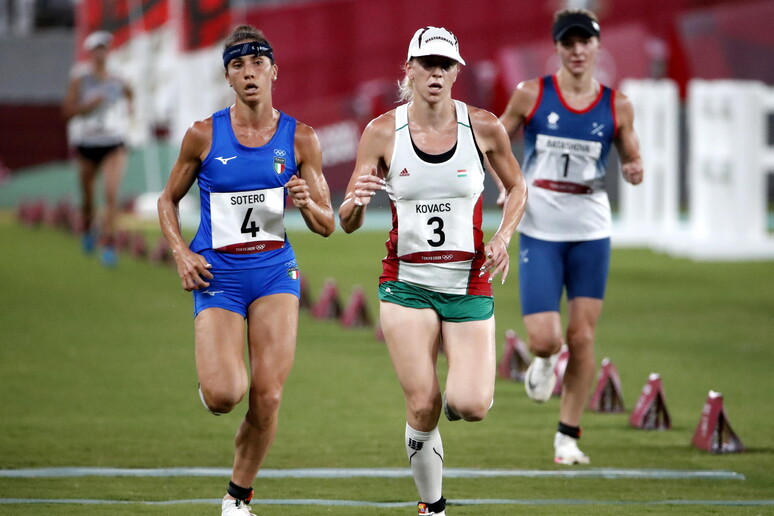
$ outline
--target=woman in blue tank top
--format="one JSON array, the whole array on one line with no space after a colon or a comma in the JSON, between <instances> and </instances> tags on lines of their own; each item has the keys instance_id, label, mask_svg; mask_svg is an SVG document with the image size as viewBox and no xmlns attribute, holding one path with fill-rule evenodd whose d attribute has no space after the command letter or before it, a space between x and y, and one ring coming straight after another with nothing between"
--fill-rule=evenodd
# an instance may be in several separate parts
<instances>
[{"instance_id":1,"label":"woman in blue tank top","mask_svg":"<svg viewBox=\"0 0 774 516\"><path fill-rule=\"evenodd\" d=\"M642 181L643 169L633 122L633 108L626 96L601 84L594 79L596 57L600 48L600 28L594 13L581 9L567 9L556 13L552 29L553 41L562 65L556 75L524 81L515 90L501 119L511 136L523 125L525 142L525 173L530 191L524 217L521 221L519 278L523 320L528 336L528 344L535 356L525 376L525 387L530 398L541 403L551 398L557 379L555 367L564 340L559 310L563 289L567 291L568 321L565 340L570 355L563 378L558 428L554 436L555 462L568 465L589 463L589 457L576 446L580 433L580 422L594 378L595 365L594 352L595 328L601 313L610 255L611 212L604 186L605 163L611 144L615 144L621 159L623 179L635 185Z\"/></svg>"},{"instance_id":2,"label":"woman in blue tank top","mask_svg":"<svg viewBox=\"0 0 774 516\"><path fill-rule=\"evenodd\" d=\"M323 175L320 145L313 129L272 107L272 86L278 75L271 47L262 32L249 25L236 27L226 41L223 57L226 80L237 96L234 105L193 124L187 131L166 186L158 201L161 228L172 250L183 289L194 293L196 357L200 399L208 410L217 415L230 412L249 391L249 409L237 433L232 475L222 505L223 516L250 514L251 485L273 440L283 386L292 366L296 342L300 290L298 267L284 227L285 196L289 196L312 232L328 237L335 227L328 186ZM196 180L201 193L201 223L189 248L181 235L177 206ZM247 325L250 376L245 372L244 355L245 321Z\"/></svg>"}]
</instances>

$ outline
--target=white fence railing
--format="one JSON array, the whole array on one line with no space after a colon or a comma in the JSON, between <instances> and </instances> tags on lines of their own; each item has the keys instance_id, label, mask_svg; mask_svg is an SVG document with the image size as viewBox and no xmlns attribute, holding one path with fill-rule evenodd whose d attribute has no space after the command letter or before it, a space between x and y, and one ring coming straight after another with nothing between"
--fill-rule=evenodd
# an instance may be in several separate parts
<instances>
[{"instance_id":1,"label":"white fence railing","mask_svg":"<svg viewBox=\"0 0 774 516\"><path fill-rule=\"evenodd\" d=\"M625 80L620 88L630 99L635 109L635 130L639 136L645 179L640 185L634 186L619 179L619 217L617 221L615 240L617 244L640 245L657 244L677 233L679 226L679 94L676 84L670 80Z\"/></svg>"},{"instance_id":2,"label":"white fence railing","mask_svg":"<svg viewBox=\"0 0 774 516\"><path fill-rule=\"evenodd\" d=\"M620 214L613 239L619 237L623 243L641 243L672 254L699 260L737 260L774 259L774 239L768 233L767 174L774 169L774 149L768 143L769 118L774 112L774 88L752 81L714 81L694 80L689 84L687 107L687 221L680 223L678 162L679 140L676 88L667 81L627 81L622 88L635 105L635 127L640 137L646 180L639 186L623 185L620 191Z\"/></svg>"}]
</instances>

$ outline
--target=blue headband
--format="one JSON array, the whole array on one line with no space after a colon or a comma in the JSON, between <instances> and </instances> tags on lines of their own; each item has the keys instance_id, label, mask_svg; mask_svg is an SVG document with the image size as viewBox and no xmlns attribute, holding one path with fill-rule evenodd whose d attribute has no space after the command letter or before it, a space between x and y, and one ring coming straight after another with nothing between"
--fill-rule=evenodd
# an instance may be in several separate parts
<instances>
[{"instance_id":1,"label":"blue headband","mask_svg":"<svg viewBox=\"0 0 774 516\"><path fill-rule=\"evenodd\" d=\"M267 43L262 43L255 41L252 42L242 43L231 46L226 49L223 54L223 59L224 67L227 67L229 62L233 59L247 55L266 56L274 63L274 59L271 46Z\"/></svg>"}]
</instances>

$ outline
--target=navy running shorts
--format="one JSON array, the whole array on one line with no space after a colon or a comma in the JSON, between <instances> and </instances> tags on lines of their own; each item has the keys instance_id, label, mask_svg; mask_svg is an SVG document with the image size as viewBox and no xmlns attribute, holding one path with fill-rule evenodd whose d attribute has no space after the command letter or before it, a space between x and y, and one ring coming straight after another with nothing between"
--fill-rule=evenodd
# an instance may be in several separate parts
<instances>
[{"instance_id":1,"label":"navy running shorts","mask_svg":"<svg viewBox=\"0 0 774 516\"><path fill-rule=\"evenodd\" d=\"M86 146L80 145L76 147L77 152L85 159L89 160L96 165L98 165L111 153L116 150L124 147L124 143L120 143L116 144L103 146Z\"/></svg>"},{"instance_id":2,"label":"navy running shorts","mask_svg":"<svg viewBox=\"0 0 774 516\"><path fill-rule=\"evenodd\" d=\"M520 234L519 278L522 315L560 310L562 292L565 287L568 301L578 297L586 297L604 299L610 259L610 238L605 238L596 240L565 242L557 242L541 240Z\"/></svg>"}]
</instances>

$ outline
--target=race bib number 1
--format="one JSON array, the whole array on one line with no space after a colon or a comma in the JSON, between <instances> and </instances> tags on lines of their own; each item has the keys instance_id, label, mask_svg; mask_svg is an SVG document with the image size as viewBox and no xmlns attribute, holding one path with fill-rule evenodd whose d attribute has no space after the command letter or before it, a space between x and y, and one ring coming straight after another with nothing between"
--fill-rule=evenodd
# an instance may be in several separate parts
<instances>
[{"instance_id":1,"label":"race bib number 1","mask_svg":"<svg viewBox=\"0 0 774 516\"><path fill-rule=\"evenodd\" d=\"M538 159L534 184L538 186L552 190L569 193L582 194L592 193L591 186L596 179L597 173L596 163L601 154L602 146L600 142L550 136L539 134L536 141L536 148L538 152Z\"/></svg>"},{"instance_id":2,"label":"race bib number 1","mask_svg":"<svg viewBox=\"0 0 774 516\"><path fill-rule=\"evenodd\" d=\"M266 251L283 247L285 238L284 216L284 187L269 189L238 192L210 193L210 201L213 247L217 251L236 254L248 254Z\"/></svg>"}]
</instances>

